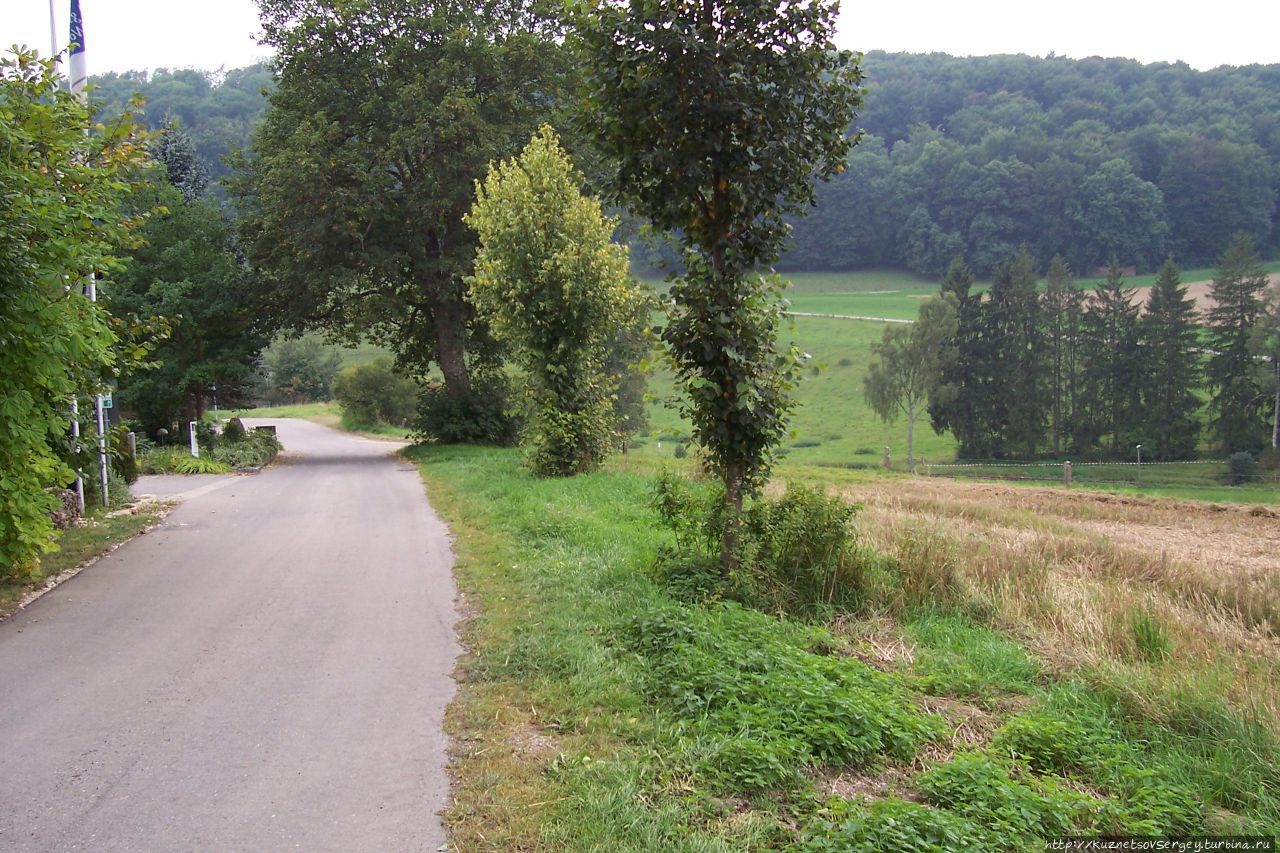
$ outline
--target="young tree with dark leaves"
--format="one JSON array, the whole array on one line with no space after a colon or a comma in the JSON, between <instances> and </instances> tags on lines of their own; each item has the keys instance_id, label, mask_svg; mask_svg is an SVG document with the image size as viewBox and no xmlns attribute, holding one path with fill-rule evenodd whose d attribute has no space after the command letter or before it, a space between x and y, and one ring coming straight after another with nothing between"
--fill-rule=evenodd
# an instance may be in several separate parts
<instances>
[{"instance_id":1,"label":"young tree with dark leaves","mask_svg":"<svg viewBox=\"0 0 1280 853\"><path fill-rule=\"evenodd\" d=\"M600 0L581 23L591 110L587 129L616 166L610 182L615 199L661 229L677 234L684 248L685 272L670 285L669 321L662 335L687 395L686 411L697 439L724 486L726 509L719 563L726 573L734 567L743 498L763 485L774 450L785 433L799 354L778 344L778 328L782 318L778 286L760 273L779 256L789 230L784 218L814 204L814 182L841 170L854 140L847 132L861 97L858 57L833 45L837 7L834 0L742 2L722 0L629 0L619 3Z\"/></svg>"}]
</instances>

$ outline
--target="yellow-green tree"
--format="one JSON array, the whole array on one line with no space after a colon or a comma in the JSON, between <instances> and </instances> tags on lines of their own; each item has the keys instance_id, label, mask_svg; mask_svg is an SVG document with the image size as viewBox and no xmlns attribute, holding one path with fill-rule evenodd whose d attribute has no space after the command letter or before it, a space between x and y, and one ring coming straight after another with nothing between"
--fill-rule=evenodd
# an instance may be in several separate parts
<instances>
[{"instance_id":1,"label":"yellow-green tree","mask_svg":"<svg viewBox=\"0 0 1280 853\"><path fill-rule=\"evenodd\" d=\"M543 125L518 158L494 165L484 183L477 183L477 199L466 221L480 236L475 273L469 280L471 301L497 338L508 345L527 377L528 420L524 437L531 469L542 476L567 476L597 468L614 443L616 421L612 407L616 381L604 371L611 342L618 340L643 293L630 282L626 249L609 240L616 224L602 214L600 203L580 193L581 180L551 128Z\"/></svg>"}]
</instances>

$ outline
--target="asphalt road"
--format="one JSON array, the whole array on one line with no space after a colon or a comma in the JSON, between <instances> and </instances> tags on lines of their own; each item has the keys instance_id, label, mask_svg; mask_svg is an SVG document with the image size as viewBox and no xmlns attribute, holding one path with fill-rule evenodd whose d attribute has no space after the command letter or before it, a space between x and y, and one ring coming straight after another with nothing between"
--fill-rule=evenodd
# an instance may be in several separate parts
<instances>
[{"instance_id":1,"label":"asphalt road","mask_svg":"<svg viewBox=\"0 0 1280 853\"><path fill-rule=\"evenodd\" d=\"M261 473L182 483L183 501L162 526L128 544L5 622L0 622L0 850L90 851L398 851L435 850L445 841L439 811L447 798L443 712L455 689L449 674L456 656L454 594L447 530L430 509L417 471L389 454L396 445L354 438L303 421L277 420L289 456ZM172 493L168 478L150 485Z\"/></svg>"}]
</instances>

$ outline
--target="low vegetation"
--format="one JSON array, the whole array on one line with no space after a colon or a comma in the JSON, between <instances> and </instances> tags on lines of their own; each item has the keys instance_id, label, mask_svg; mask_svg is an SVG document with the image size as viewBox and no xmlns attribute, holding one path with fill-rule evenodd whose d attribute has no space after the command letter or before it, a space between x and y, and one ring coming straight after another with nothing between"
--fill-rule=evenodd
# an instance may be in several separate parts
<instances>
[{"instance_id":1,"label":"low vegetation","mask_svg":"<svg viewBox=\"0 0 1280 853\"><path fill-rule=\"evenodd\" d=\"M773 482L764 500L747 506L743 558L737 577L717 571L714 485L661 474L636 456L570 481L538 481L522 471L512 451L435 447L410 450L457 538L458 574L468 614L462 693L450 712L457 802L449 816L454 847L468 850L550 846L611 849L1022 850L1060 834L1280 833L1280 754L1274 614L1275 520L1271 512L1100 495L783 469L795 482ZM790 543L829 545L794 562L841 572L841 596L788 570ZM1160 527L1163 554L1141 546ZM844 533L826 541L813 531Z\"/></svg>"},{"instance_id":2,"label":"low vegetation","mask_svg":"<svg viewBox=\"0 0 1280 853\"><path fill-rule=\"evenodd\" d=\"M182 474L208 474L227 473L233 470L250 470L260 468L273 460L282 448L275 436L268 431L246 430L239 417L232 417L219 435L210 429L197 436L202 455L194 458L187 445L145 446L140 450L139 466L143 474L177 473Z\"/></svg>"}]
</instances>

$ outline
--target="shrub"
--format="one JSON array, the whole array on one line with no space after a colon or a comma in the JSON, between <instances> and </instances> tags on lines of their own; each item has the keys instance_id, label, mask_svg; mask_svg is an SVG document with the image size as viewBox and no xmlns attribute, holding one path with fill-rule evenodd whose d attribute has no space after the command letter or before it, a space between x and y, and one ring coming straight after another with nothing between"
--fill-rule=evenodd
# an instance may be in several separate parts
<instances>
[{"instance_id":1,"label":"shrub","mask_svg":"<svg viewBox=\"0 0 1280 853\"><path fill-rule=\"evenodd\" d=\"M222 437L225 441L234 443L244 440L247 434L246 430L243 423L239 417L233 417L228 420L222 432Z\"/></svg>"},{"instance_id":2,"label":"shrub","mask_svg":"<svg viewBox=\"0 0 1280 853\"><path fill-rule=\"evenodd\" d=\"M1227 459L1227 484L1234 486L1238 486L1246 484L1256 478L1258 469L1257 462L1253 455L1245 451L1234 453Z\"/></svg>"},{"instance_id":3,"label":"shrub","mask_svg":"<svg viewBox=\"0 0 1280 853\"><path fill-rule=\"evenodd\" d=\"M424 439L444 444L485 444L508 447L516 442L522 422L512 411L511 393L508 381L498 373L472 375L473 396L462 400L450 396L441 384L428 384L421 394L415 424L416 431Z\"/></svg>"},{"instance_id":4,"label":"shrub","mask_svg":"<svg viewBox=\"0 0 1280 853\"><path fill-rule=\"evenodd\" d=\"M231 467L240 469L259 468L273 460L282 448L275 436L265 431L256 431L246 434L237 442L224 441L209 454L211 458Z\"/></svg>"},{"instance_id":5,"label":"shrub","mask_svg":"<svg viewBox=\"0 0 1280 853\"><path fill-rule=\"evenodd\" d=\"M856 608L865 600L875 574L874 558L855 544L851 522L858 507L810 488L791 484L781 499L760 498L745 509L739 539L738 566L730 576L723 576L715 592L749 605L775 612L801 614ZM716 488L699 488L665 472L656 483L653 505L676 538L676 550L665 552L661 567L669 583L689 587L678 576L716 561L723 524L723 503Z\"/></svg>"},{"instance_id":6,"label":"shrub","mask_svg":"<svg viewBox=\"0 0 1280 853\"><path fill-rule=\"evenodd\" d=\"M351 424L405 426L413 419L420 387L415 381L395 373L391 359L379 358L373 362L343 370L333 381L332 394L341 406L345 417Z\"/></svg>"}]
</instances>

